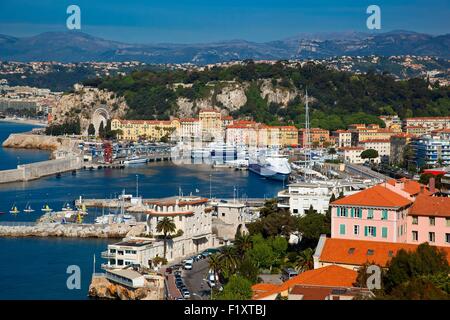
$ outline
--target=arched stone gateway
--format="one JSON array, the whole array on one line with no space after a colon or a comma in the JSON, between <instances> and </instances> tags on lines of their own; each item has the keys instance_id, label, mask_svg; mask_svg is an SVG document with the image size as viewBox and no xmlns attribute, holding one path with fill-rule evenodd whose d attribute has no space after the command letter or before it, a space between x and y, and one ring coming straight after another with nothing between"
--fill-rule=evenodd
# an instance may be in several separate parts
<instances>
[{"instance_id":1,"label":"arched stone gateway","mask_svg":"<svg viewBox=\"0 0 450 320\"><path fill-rule=\"evenodd\" d=\"M107 122L110 118L109 112L104 108L99 108L95 110L91 118L91 122L93 125L95 129L95 134L98 135L99 133L100 124L103 123L103 126L106 127L107 123Z\"/></svg>"}]
</instances>

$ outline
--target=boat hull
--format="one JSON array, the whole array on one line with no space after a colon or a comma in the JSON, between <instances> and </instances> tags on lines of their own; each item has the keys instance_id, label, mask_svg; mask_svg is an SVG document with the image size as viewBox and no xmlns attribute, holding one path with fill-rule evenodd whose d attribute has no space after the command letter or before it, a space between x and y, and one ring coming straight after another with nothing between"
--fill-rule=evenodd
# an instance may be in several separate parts
<instances>
[{"instance_id":1,"label":"boat hull","mask_svg":"<svg viewBox=\"0 0 450 320\"><path fill-rule=\"evenodd\" d=\"M280 173L261 166L258 164L250 164L248 168L251 171L259 175L273 180L282 181L288 181L289 177L289 174Z\"/></svg>"}]
</instances>

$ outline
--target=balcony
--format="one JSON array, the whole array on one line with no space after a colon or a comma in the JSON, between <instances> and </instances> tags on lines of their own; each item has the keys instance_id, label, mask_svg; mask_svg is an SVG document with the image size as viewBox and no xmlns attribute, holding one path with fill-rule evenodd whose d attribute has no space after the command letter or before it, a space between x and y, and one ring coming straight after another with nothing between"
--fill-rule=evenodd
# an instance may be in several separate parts
<instances>
[{"instance_id":1,"label":"balcony","mask_svg":"<svg viewBox=\"0 0 450 320\"><path fill-rule=\"evenodd\" d=\"M105 259L114 258L116 257L116 253L111 253L108 251L104 251L102 252L101 253L101 257Z\"/></svg>"}]
</instances>

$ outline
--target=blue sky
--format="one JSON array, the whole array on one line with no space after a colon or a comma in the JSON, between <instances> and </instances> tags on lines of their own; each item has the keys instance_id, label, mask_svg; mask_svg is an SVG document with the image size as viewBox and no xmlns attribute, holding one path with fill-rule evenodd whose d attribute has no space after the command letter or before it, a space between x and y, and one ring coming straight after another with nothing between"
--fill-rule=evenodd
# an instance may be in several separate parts
<instances>
[{"instance_id":1,"label":"blue sky","mask_svg":"<svg viewBox=\"0 0 450 320\"><path fill-rule=\"evenodd\" d=\"M66 8L71 4L77 4L81 9L81 31L104 38L127 42L145 43L168 42L184 43L207 42L237 39L261 42L286 38L302 32L366 31L367 5L375 4L381 6L382 24L382 32L400 29L437 34L450 33L450 0L399 0L395 1L361 0L202 0L70 0L0 0L0 34L19 36L34 35L41 32L66 30Z\"/></svg>"}]
</instances>

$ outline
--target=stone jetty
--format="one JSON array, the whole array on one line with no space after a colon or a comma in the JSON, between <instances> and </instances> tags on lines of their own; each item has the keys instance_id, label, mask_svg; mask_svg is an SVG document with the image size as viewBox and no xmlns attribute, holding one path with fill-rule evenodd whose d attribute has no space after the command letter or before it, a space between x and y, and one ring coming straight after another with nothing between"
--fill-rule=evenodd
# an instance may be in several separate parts
<instances>
[{"instance_id":1,"label":"stone jetty","mask_svg":"<svg viewBox=\"0 0 450 320\"><path fill-rule=\"evenodd\" d=\"M106 225L84 224L71 224L49 223L38 223L34 225L0 225L0 237L62 237L85 238L124 238L134 227L124 224L112 224Z\"/></svg>"}]
</instances>

